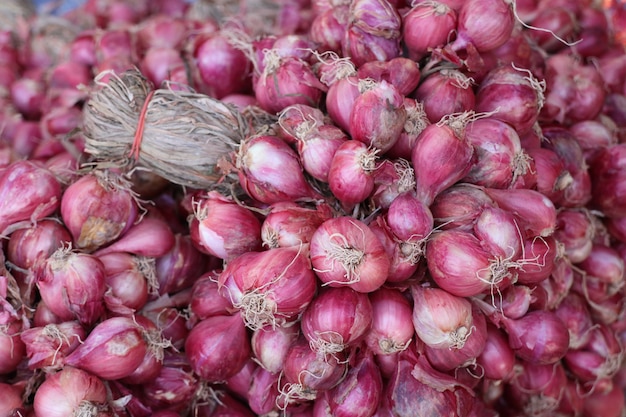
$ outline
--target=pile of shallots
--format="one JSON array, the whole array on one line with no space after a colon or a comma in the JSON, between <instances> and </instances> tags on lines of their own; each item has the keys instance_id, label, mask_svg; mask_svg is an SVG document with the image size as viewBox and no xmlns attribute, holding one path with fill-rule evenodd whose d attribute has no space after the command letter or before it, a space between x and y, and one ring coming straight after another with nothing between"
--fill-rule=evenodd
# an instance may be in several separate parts
<instances>
[{"instance_id":1,"label":"pile of shallots","mask_svg":"<svg viewBox=\"0 0 626 417\"><path fill-rule=\"evenodd\" d=\"M570 0L242 0L238 2L167 0L88 0L72 12L35 14L20 1L3 1L0 10L0 256L0 416L169 417L403 417L426 416L475 417L620 417L626 415L626 48L626 8L618 1ZM141 164L141 132L152 95L128 92L125 119L111 121L137 137L125 161L108 159L86 145L82 121L92 94L126 70L140 71L154 88L190 91L219 100L244 122L245 137L216 163L221 177L206 189L194 189L165 179ZM164 162L178 161L174 178L184 177L186 158L173 145L160 151ZM197 139L202 128L170 108L166 114Z\"/></svg>"}]
</instances>

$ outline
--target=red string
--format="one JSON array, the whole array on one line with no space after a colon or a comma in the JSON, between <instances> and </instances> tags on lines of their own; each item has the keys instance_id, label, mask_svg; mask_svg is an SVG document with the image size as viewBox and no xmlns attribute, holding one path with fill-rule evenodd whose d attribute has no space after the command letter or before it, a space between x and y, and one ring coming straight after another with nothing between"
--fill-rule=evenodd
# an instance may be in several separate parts
<instances>
[{"instance_id":1,"label":"red string","mask_svg":"<svg viewBox=\"0 0 626 417\"><path fill-rule=\"evenodd\" d=\"M134 137L129 156L137 161L139 157L140 148L143 137L143 133L145 125L145 118L147 111L149 103L155 91L151 91L146 97L139 116L138 125Z\"/></svg>"}]
</instances>

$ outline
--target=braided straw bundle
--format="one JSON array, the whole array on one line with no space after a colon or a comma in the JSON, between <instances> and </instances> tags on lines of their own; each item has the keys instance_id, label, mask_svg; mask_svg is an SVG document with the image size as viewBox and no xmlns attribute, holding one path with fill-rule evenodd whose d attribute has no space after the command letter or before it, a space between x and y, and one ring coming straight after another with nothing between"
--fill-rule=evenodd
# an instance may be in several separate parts
<instances>
[{"instance_id":1,"label":"braided straw bundle","mask_svg":"<svg viewBox=\"0 0 626 417\"><path fill-rule=\"evenodd\" d=\"M93 156L94 160L129 168L135 163L176 184L201 189L211 188L223 175L219 172L218 165L222 159L238 149L241 141L248 135L248 125L237 109L205 95L187 91L178 91L168 88L151 91L149 82L138 70L131 70L118 75L109 72L100 74L96 78L96 84L99 88L93 92L84 107L83 132L85 139L85 151ZM101 80L109 75L107 83Z\"/></svg>"}]
</instances>

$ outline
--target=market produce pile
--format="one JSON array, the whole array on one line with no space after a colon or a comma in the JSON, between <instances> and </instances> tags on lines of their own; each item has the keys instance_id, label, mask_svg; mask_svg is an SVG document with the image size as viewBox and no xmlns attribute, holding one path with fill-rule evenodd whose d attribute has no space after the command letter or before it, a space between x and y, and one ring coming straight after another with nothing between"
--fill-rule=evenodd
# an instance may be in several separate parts
<instances>
[{"instance_id":1,"label":"market produce pile","mask_svg":"<svg viewBox=\"0 0 626 417\"><path fill-rule=\"evenodd\" d=\"M3 0L0 6L0 229L0 417L176 416L533 417L551 416L618 417L626 415L626 288L626 7L618 1L570 0L251 0L242 2L167 0L89 0L71 12L55 15L53 2L37 13L24 2Z\"/></svg>"}]
</instances>

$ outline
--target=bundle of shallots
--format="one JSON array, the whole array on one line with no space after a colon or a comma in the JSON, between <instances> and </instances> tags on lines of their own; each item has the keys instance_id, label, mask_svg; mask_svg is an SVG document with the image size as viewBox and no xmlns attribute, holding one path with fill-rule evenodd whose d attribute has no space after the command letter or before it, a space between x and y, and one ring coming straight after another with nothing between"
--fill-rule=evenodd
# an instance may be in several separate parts
<instances>
[{"instance_id":1,"label":"bundle of shallots","mask_svg":"<svg viewBox=\"0 0 626 417\"><path fill-rule=\"evenodd\" d=\"M202 94L168 87L152 90L149 82L138 70L130 70L120 74L104 72L97 76L95 89L84 107L83 131L86 152L92 155L95 161L114 161L117 166L127 168L137 165L143 167L176 184L203 189L211 187L223 176L218 167L221 160L237 150L241 141L248 135L248 125L240 112L234 107Z\"/></svg>"}]
</instances>

